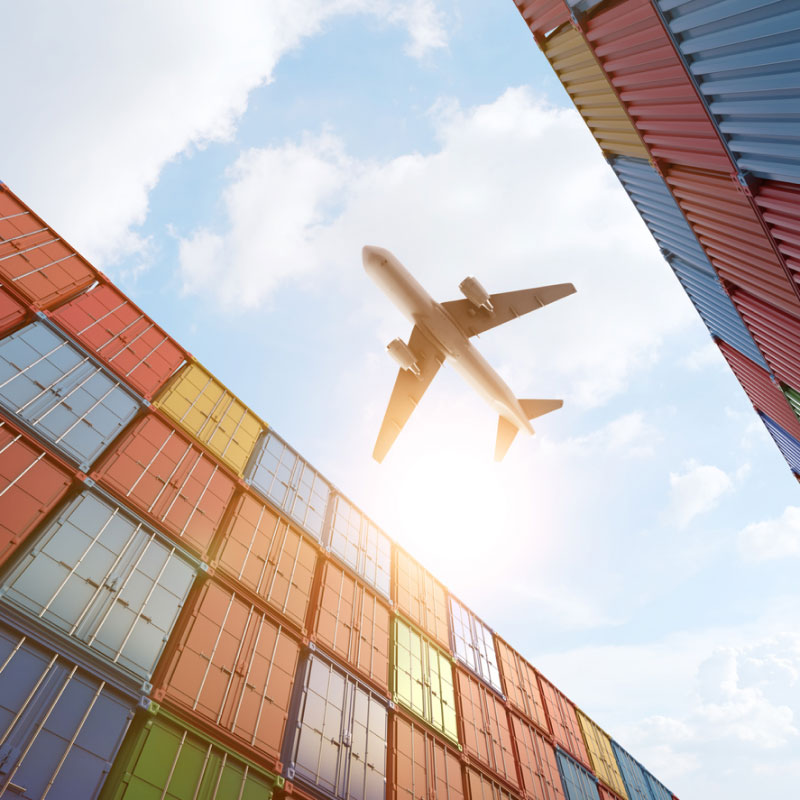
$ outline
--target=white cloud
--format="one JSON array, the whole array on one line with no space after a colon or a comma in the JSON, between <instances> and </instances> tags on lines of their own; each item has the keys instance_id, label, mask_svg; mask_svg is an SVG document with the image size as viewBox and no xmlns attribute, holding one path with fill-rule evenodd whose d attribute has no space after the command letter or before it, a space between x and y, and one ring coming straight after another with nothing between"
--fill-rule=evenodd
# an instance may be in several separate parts
<instances>
[{"instance_id":1,"label":"white cloud","mask_svg":"<svg viewBox=\"0 0 800 800\"><path fill-rule=\"evenodd\" d=\"M3 179L89 257L100 262L143 245L131 228L145 220L149 195L166 164L191 148L230 138L247 104L249 91L269 81L280 57L316 32L334 15L364 12L409 29L411 54L419 56L446 43L444 24L428 0L269 0L232 0L226 3L177 1L110 4L88 0L75 4L27 2L5 10L4 26L16 33L3 43L4 74L9 76L4 93L5 114L0 139L5 165Z\"/></svg>"},{"instance_id":2,"label":"white cloud","mask_svg":"<svg viewBox=\"0 0 800 800\"><path fill-rule=\"evenodd\" d=\"M749 524L739 534L739 546L741 554L747 559L753 561L762 561L772 559L800 556L800 507L788 506L779 518L772 520Z\"/></svg>"},{"instance_id":3,"label":"white cloud","mask_svg":"<svg viewBox=\"0 0 800 800\"><path fill-rule=\"evenodd\" d=\"M712 341L711 341L689 353L682 361L683 365L692 372L698 372L713 366L723 368L725 364L724 358L721 354L718 346Z\"/></svg>"},{"instance_id":4,"label":"white cloud","mask_svg":"<svg viewBox=\"0 0 800 800\"><path fill-rule=\"evenodd\" d=\"M720 468L710 465L704 465L692 460L685 464L683 473L670 473L669 478L671 490L670 505L667 515L679 528L684 528L697 516L715 508L722 496L733 488L733 483L730 477Z\"/></svg>"},{"instance_id":5,"label":"white cloud","mask_svg":"<svg viewBox=\"0 0 800 800\"><path fill-rule=\"evenodd\" d=\"M655 454L656 447L664 438L659 429L645 421L644 414L640 411L634 411L613 420L590 434L561 441L557 441L547 438L545 446L554 453L578 455L584 458L598 454L627 458L649 457Z\"/></svg>"}]
</instances>

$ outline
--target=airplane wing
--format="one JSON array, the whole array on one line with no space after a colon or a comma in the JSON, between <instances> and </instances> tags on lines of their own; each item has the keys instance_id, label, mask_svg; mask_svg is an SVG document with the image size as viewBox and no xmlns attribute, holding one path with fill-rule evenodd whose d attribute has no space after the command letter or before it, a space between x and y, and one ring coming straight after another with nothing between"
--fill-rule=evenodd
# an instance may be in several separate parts
<instances>
[{"instance_id":1,"label":"airplane wing","mask_svg":"<svg viewBox=\"0 0 800 800\"><path fill-rule=\"evenodd\" d=\"M399 371L373 453L375 460L382 461L438 371L445 357L421 332L415 325L408 342L408 346L416 357L421 373L419 377L401 367Z\"/></svg>"},{"instance_id":2,"label":"airplane wing","mask_svg":"<svg viewBox=\"0 0 800 800\"><path fill-rule=\"evenodd\" d=\"M569 295L577 291L572 283L564 283L490 295L489 299L494 308L492 313L483 308L477 308L471 301L464 299L444 302L440 305L447 311L467 336L472 337Z\"/></svg>"}]
</instances>

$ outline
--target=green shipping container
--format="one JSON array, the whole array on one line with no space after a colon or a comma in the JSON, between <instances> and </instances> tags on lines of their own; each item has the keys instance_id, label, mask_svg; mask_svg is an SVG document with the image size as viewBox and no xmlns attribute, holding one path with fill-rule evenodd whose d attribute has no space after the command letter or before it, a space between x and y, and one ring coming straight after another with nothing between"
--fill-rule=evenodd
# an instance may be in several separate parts
<instances>
[{"instance_id":1,"label":"green shipping container","mask_svg":"<svg viewBox=\"0 0 800 800\"><path fill-rule=\"evenodd\" d=\"M392 649L392 685L394 700L420 718L433 728L458 744L458 736L452 662L438 647L396 615L394 619Z\"/></svg>"},{"instance_id":2,"label":"green shipping container","mask_svg":"<svg viewBox=\"0 0 800 800\"><path fill-rule=\"evenodd\" d=\"M266 771L163 710L155 703L151 703L149 710L141 713L133 723L101 793L100 800L229 800L271 800L274 790L283 786L284 779Z\"/></svg>"}]
</instances>

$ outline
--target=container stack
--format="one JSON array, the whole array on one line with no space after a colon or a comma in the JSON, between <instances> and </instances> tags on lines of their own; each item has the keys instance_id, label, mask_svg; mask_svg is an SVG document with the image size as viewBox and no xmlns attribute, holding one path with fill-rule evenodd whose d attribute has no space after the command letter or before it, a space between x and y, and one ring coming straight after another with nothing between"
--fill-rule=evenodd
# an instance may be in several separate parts
<instances>
[{"instance_id":1,"label":"container stack","mask_svg":"<svg viewBox=\"0 0 800 800\"><path fill-rule=\"evenodd\" d=\"M0 797L59 800L225 799L385 800L673 800L673 796L645 769L305 460L257 415L0 183L0 750ZM782 424L789 425L772 407L785 394L753 378L752 385ZM745 355L724 340L734 370Z\"/></svg>"},{"instance_id":2,"label":"container stack","mask_svg":"<svg viewBox=\"0 0 800 800\"><path fill-rule=\"evenodd\" d=\"M643 219L796 477L800 480L800 218L800 15L792 0L515 0L524 20Z\"/></svg>"}]
</instances>

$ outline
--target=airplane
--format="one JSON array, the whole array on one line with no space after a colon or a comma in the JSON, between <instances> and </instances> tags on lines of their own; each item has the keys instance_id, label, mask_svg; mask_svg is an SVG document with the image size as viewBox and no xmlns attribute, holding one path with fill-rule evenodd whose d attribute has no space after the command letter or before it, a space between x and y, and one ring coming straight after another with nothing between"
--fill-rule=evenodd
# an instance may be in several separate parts
<instances>
[{"instance_id":1,"label":"airplane","mask_svg":"<svg viewBox=\"0 0 800 800\"><path fill-rule=\"evenodd\" d=\"M400 368L373 453L375 461L382 461L445 360L450 360L453 366L487 401L499 414L495 454L495 461L502 460L518 432L534 433L530 420L562 407L563 400L517 399L509 387L470 342L470 338L515 318L574 293L574 284L566 283L490 295L474 277L467 277L458 286L465 298L437 304L395 256L386 249L369 245L362 248L363 267L374 281L414 325L407 344L397 337L386 348Z\"/></svg>"}]
</instances>

